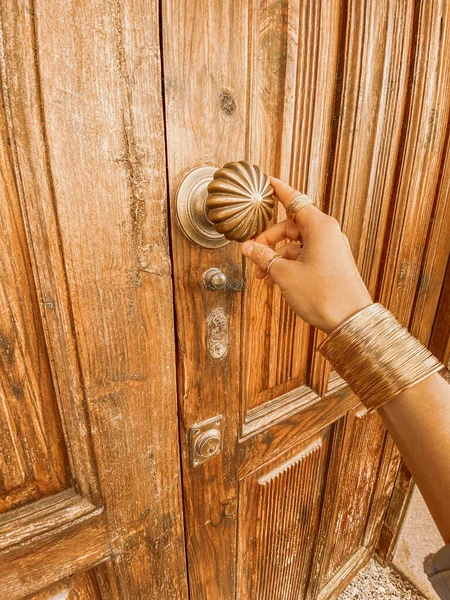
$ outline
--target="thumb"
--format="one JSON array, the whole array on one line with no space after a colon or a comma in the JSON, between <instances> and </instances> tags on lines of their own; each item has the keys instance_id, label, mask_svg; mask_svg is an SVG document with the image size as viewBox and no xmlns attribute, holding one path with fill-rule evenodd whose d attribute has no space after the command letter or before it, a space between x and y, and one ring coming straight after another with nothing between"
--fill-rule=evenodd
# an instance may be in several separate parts
<instances>
[{"instance_id":1,"label":"thumb","mask_svg":"<svg viewBox=\"0 0 450 600\"><path fill-rule=\"evenodd\" d=\"M252 241L247 241L242 244L242 252L245 257L250 258L248 259L264 271L266 271L268 263L278 254L268 246ZM286 259L283 258L275 261L270 268L270 275L276 283L279 276L284 270L285 265L280 263L287 263Z\"/></svg>"}]
</instances>

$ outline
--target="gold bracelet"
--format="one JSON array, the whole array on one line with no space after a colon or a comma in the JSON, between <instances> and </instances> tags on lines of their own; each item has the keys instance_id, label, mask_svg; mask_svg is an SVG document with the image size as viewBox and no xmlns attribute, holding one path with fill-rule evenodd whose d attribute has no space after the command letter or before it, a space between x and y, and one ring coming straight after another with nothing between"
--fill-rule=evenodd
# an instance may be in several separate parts
<instances>
[{"instance_id":1,"label":"gold bracelet","mask_svg":"<svg viewBox=\"0 0 450 600\"><path fill-rule=\"evenodd\" d=\"M380 304L375 303L358 312L343 323L328 336L318 349L330 362L336 371L349 385L352 390L359 398L370 413L391 400L401 392L445 367L442 363L398 322L394 315Z\"/></svg>"}]
</instances>

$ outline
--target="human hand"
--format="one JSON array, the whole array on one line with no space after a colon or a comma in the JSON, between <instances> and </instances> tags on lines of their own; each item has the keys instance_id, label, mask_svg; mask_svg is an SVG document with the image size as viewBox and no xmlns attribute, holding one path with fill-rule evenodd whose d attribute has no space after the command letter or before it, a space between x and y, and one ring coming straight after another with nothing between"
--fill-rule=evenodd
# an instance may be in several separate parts
<instances>
[{"instance_id":1,"label":"human hand","mask_svg":"<svg viewBox=\"0 0 450 600\"><path fill-rule=\"evenodd\" d=\"M265 279L265 284L269 286L278 285L284 298L294 311L304 320L328 334L353 314L373 303L370 295L358 271L346 236L342 233L338 222L311 204L302 208L296 215L296 222L285 220L274 225L253 240L242 243L242 254L257 265L256 278ZM280 180L271 177L271 184L279 201L286 208L299 193ZM266 276L266 268L269 262L277 253L287 260L276 260L270 268L270 276ZM276 252L269 247L284 240L291 240Z\"/></svg>"}]
</instances>

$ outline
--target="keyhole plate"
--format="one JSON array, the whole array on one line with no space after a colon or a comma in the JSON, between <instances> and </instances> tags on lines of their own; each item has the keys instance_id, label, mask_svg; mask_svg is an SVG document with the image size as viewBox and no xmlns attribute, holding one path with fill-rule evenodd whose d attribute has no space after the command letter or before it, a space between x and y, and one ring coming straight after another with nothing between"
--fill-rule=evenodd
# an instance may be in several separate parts
<instances>
[{"instance_id":1,"label":"keyhole plate","mask_svg":"<svg viewBox=\"0 0 450 600\"><path fill-rule=\"evenodd\" d=\"M189 239L200 247L209 248L219 248L224 246L230 242L223 235L217 232L214 225L206 216L206 200L208 196L207 186L213 180L213 176L217 168L210 166L202 166L188 173L181 183L177 194L176 207L177 219L180 226L184 233Z\"/></svg>"},{"instance_id":2,"label":"keyhole plate","mask_svg":"<svg viewBox=\"0 0 450 600\"><path fill-rule=\"evenodd\" d=\"M192 467L196 467L211 459L222 451L222 426L223 418L221 414L217 416L194 425L190 428L189 435L190 454Z\"/></svg>"}]
</instances>

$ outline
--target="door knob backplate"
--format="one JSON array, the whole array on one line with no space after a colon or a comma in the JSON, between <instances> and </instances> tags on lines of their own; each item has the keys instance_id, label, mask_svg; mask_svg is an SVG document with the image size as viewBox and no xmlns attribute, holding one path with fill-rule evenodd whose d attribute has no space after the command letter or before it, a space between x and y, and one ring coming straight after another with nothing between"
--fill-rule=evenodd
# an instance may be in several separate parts
<instances>
[{"instance_id":1,"label":"door knob backplate","mask_svg":"<svg viewBox=\"0 0 450 600\"><path fill-rule=\"evenodd\" d=\"M204 166L196 169L187 174L181 184L177 194L176 209L179 224L184 233L191 241L200 246L206 248L219 248L224 246L229 243L223 234L217 232L213 223L207 218L206 211L206 202L208 195L208 184L213 180L213 176L217 168L209 166Z\"/></svg>"},{"instance_id":2,"label":"door knob backplate","mask_svg":"<svg viewBox=\"0 0 450 600\"><path fill-rule=\"evenodd\" d=\"M203 248L220 248L232 240L240 242L254 238L266 229L273 216L274 199L269 177L262 172L260 168L245 161L227 162L220 170L210 166L204 166L191 171L183 180L178 191L176 209L178 221L184 233L192 241Z\"/></svg>"},{"instance_id":3,"label":"door knob backplate","mask_svg":"<svg viewBox=\"0 0 450 600\"><path fill-rule=\"evenodd\" d=\"M222 426L223 418L221 414L217 416L192 426L189 433L189 438L191 465L196 467L209 460L221 452L222 446Z\"/></svg>"}]
</instances>

